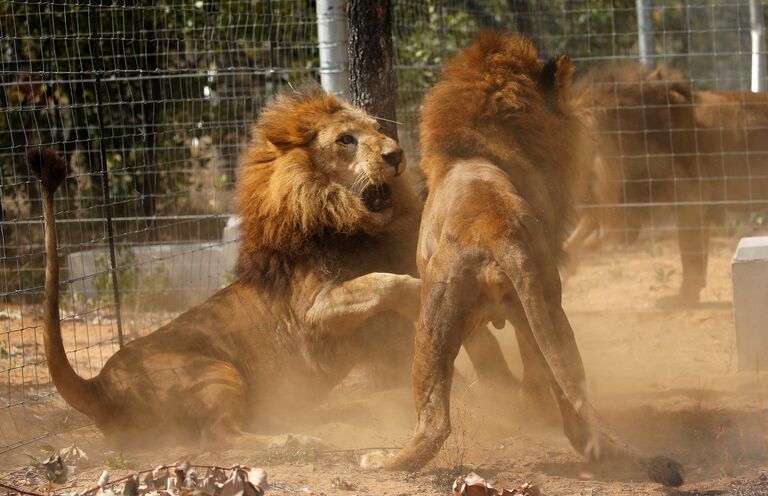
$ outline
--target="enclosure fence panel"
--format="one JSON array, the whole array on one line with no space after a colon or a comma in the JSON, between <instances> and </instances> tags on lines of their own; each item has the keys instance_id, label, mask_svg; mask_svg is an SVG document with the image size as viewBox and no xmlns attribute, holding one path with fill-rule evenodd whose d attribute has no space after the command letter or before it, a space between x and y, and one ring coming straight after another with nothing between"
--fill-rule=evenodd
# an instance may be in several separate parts
<instances>
[{"instance_id":1,"label":"enclosure fence panel","mask_svg":"<svg viewBox=\"0 0 768 496\"><path fill-rule=\"evenodd\" d=\"M51 146L66 160L69 174L56 199L60 255L63 261L63 330L69 358L81 376L93 377L120 345L156 328L232 280L232 264L237 248L236 224L231 216L237 160L260 108L272 95L320 79L316 3L308 0L211 0L23 1L0 1L0 166L2 170L0 214L1 285L0 344L0 455L11 461L35 442L62 443L88 420L65 407L51 383L44 358L41 303L44 268L41 192L39 183L24 161L28 148ZM748 92L766 73L753 76L753 60L765 60L765 52L753 53L753 33L763 38L764 12L750 12L750 0L393 0L399 134L413 168L418 162L418 110L424 94L438 78L440 65L482 29L507 29L528 34L543 57L568 52L582 74L599 65L639 61L641 47L649 68L661 65L694 90ZM639 160L646 175L609 177L618 193L613 201L583 202L583 207L622 213L640 208L649 210L644 226L635 226L630 215L602 228L632 239L641 229L652 243L673 237L677 229L665 215L689 200L720 209L725 219L728 204L749 206L719 225L729 237L763 229L767 196L758 186L768 181L763 149L754 142L768 119L757 115L741 119L736 129L725 129L724 121L717 121L700 140L721 142L720 148L695 147L687 152L697 158L715 157L723 174L708 181L726 194L677 197L682 178L672 175L672 194L631 201L634 186L653 189L655 154L673 153L648 148L603 155L605 160ZM601 131L611 136L675 134L675 127L655 128L648 122L644 129L611 129ZM727 132L754 140L748 151L727 149ZM730 189L725 178L745 181L747 192Z\"/></svg>"}]
</instances>

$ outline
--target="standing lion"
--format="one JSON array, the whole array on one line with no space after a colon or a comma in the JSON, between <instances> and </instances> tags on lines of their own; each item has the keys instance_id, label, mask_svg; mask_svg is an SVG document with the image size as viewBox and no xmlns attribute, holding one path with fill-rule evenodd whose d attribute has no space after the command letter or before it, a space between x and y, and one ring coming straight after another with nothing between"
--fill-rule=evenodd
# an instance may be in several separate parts
<instances>
[{"instance_id":1,"label":"standing lion","mask_svg":"<svg viewBox=\"0 0 768 496\"><path fill-rule=\"evenodd\" d=\"M551 388L562 413L565 432L573 447L590 458L605 456L607 452L628 455L648 468L651 478L673 487L682 484L681 467L668 458L645 458L610 432L601 421L588 399L584 367L571 327L561 305L561 285L557 268L567 219L572 210L572 196L580 190L581 158L588 143L582 124L567 102L573 66L566 55L542 65L532 42L512 35L486 32L444 66L440 80L425 97L421 121L422 166L429 192L421 223L417 259L422 281L422 307L417 327L413 382L417 419L415 434L389 467L396 469L419 468L435 456L450 433L450 393L454 360L465 338L488 323L509 320L514 326L524 364L524 384L542 393Z\"/></svg>"},{"instance_id":2,"label":"standing lion","mask_svg":"<svg viewBox=\"0 0 768 496\"><path fill-rule=\"evenodd\" d=\"M597 66L576 81L571 101L586 117L595 144L587 195L578 199L587 206L581 210L579 223L565 244L569 259L569 273L574 273L577 266L585 256L606 244L635 241L644 227L653 219L672 217L678 228L683 271L683 279L678 298L683 301L698 301L706 269L706 251L704 247L703 218L708 214L702 203L711 197L711 184L702 180L702 171L705 164L699 152L692 92L679 74L673 72L668 74L662 69L650 70L639 64Z\"/></svg>"},{"instance_id":3,"label":"standing lion","mask_svg":"<svg viewBox=\"0 0 768 496\"><path fill-rule=\"evenodd\" d=\"M570 257L568 273L572 274L583 258L607 244L633 242L653 218L671 218L677 230L682 269L682 284L672 303L697 303L706 282L710 229L713 223L723 221L727 211L741 212L766 208L768 204L768 96L764 94L701 91L693 93L680 74L660 68L650 70L638 64L603 66L591 70L574 85L573 104L581 109L592 131L596 153L579 222L565 245Z\"/></svg>"}]
</instances>

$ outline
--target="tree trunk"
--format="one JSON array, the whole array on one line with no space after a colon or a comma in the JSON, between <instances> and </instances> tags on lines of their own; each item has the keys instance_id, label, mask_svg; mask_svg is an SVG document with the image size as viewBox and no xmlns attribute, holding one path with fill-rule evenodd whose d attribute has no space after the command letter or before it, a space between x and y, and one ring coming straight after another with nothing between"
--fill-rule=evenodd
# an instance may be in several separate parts
<instances>
[{"instance_id":1,"label":"tree trunk","mask_svg":"<svg viewBox=\"0 0 768 496\"><path fill-rule=\"evenodd\" d=\"M529 0L508 0L509 7L515 17L516 28L519 33L532 40L535 40L533 22L533 12Z\"/></svg>"},{"instance_id":2,"label":"tree trunk","mask_svg":"<svg viewBox=\"0 0 768 496\"><path fill-rule=\"evenodd\" d=\"M350 84L350 94L352 103L364 109L371 115L379 119L383 132L397 141L396 110L396 84L394 72L394 56L391 32L391 13L390 0L350 0L348 4Z\"/></svg>"},{"instance_id":3,"label":"tree trunk","mask_svg":"<svg viewBox=\"0 0 768 496\"><path fill-rule=\"evenodd\" d=\"M144 79L140 80L143 102L141 106L142 124L144 137L143 148L143 157L144 167L138 166L133 172L136 187L141 196L141 202L145 232L145 241L157 241L158 235L156 224L157 191L159 182L158 164L156 162L156 144L157 102L161 94L160 78L154 77L149 80ZM152 74L158 67L158 55L160 48L157 40L153 38L144 42L143 51L145 57L140 57L140 66L143 73ZM145 26L148 32L154 32L156 28L154 21Z\"/></svg>"}]
</instances>

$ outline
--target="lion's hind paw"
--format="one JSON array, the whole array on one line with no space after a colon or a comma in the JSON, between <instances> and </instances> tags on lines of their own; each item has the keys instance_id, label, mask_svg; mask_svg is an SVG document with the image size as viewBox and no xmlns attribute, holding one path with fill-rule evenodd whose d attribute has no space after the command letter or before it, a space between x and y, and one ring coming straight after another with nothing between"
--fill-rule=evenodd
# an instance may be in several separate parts
<instances>
[{"instance_id":1,"label":"lion's hind paw","mask_svg":"<svg viewBox=\"0 0 768 496\"><path fill-rule=\"evenodd\" d=\"M388 465L395 457L395 453L390 450L375 450L365 454L360 457L359 464L362 469L372 470L373 469L381 469Z\"/></svg>"}]
</instances>

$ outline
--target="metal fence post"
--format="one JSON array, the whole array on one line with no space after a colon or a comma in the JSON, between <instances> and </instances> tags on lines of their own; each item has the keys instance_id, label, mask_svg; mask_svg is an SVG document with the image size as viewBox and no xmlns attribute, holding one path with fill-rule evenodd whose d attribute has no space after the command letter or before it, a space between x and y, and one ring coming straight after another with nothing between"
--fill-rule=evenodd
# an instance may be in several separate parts
<instances>
[{"instance_id":1,"label":"metal fence post","mask_svg":"<svg viewBox=\"0 0 768 496\"><path fill-rule=\"evenodd\" d=\"M763 0L750 0L750 21L751 43L751 92L764 92L766 88L765 47L765 27L763 17L764 13Z\"/></svg>"},{"instance_id":2,"label":"metal fence post","mask_svg":"<svg viewBox=\"0 0 768 496\"><path fill-rule=\"evenodd\" d=\"M109 187L109 176L107 164L106 151L104 145L104 127L103 110L101 94L101 87L104 69L100 35L96 27L98 19L96 2L92 1L89 6L89 18L91 38L89 42L91 54L93 58L93 66L95 79L94 84L94 93L96 102L97 120L99 131L99 143L100 171L102 186L102 196L107 234L108 247L110 256L110 269L116 317L119 348L124 346L124 339L121 314L121 307L117 273L116 253L114 239L113 216Z\"/></svg>"},{"instance_id":3,"label":"metal fence post","mask_svg":"<svg viewBox=\"0 0 768 496\"><path fill-rule=\"evenodd\" d=\"M349 87L348 32L346 11L347 5L347 0L317 0L316 6L317 16L318 42L320 61L319 71L323 88L328 92L345 99L349 97Z\"/></svg>"},{"instance_id":4,"label":"metal fence post","mask_svg":"<svg viewBox=\"0 0 768 496\"><path fill-rule=\"evenodd\" d=\"M650 62L650 57L653 53L654 49L653 30L653 24L651 0L636 0L637 25L638 29L638 49L640 62L647 66Z\"/></svg>"}]
</instances>

